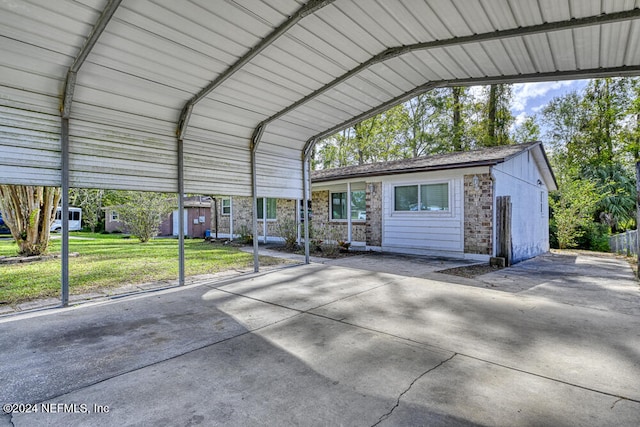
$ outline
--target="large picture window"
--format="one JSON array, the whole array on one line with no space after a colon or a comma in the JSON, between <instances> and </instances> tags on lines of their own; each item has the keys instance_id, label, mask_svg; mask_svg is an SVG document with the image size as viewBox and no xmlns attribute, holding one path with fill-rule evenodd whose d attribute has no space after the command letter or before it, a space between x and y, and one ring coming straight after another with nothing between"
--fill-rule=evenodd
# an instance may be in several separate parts
<instances>
[{"instance_id":1,"label":"large picture window","mask_svg":"<svg viewBox=\"0 0 640 427\"><path fill-rule=\"evenodd\" d=\"M439 183L437 184L427 184L403 186L396 186L394 189L394 211L449 211L449 183Z\"/></svg>"},{"instance_id":2,"label":"large picture window","mask_svg":"<svg viewBox=\"0 0 640 427\"><path fill-rule=\"evenodd\" d=\"M268 198L266 199L262 198L258 198L257 203L257 215L258 219L264 219L264 200L266 200L267 214L267 220L276 220L277 204L277 199L273 198Z\"/></svg>"},{"instance_id":3,"label":"large picture window","mask_svg":"<svg viewBox=\"0 0 640 427\"><path fill-rule=\"evenodd\" d=\"M331 220L346 220L348 213L347 206L348 200L348 196L347 192L339 192L335 193L331 193ZM351 192L351 220L366 220L366 192L363 190Z\"/></svg>"}]
</instances>

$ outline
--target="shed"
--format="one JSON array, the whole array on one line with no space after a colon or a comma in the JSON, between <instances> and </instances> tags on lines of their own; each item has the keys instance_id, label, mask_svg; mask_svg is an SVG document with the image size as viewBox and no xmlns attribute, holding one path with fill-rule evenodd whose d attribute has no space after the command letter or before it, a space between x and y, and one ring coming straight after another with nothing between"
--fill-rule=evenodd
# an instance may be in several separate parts
<instances>
[{"instance_id":1,"label":"shed","mask_svg":"<svg viewBox=\"0 0 640 427\"><path fill-rule=\"evenodd\" d=\"M315 171L311 173L314 222L339 230L342 239L352 241L352 245L371 250L416 254L451 256L483 260L499 255L499 245L504 241L510 242L512 262L517 262L549 251L549 220L548 193L558 188L542 144L538 141L524 144L505 146L386 162ZM498 199L508 195L512 211L509 236L501 236L497 228L499 218Z\"/></svg>"}]
</instances>

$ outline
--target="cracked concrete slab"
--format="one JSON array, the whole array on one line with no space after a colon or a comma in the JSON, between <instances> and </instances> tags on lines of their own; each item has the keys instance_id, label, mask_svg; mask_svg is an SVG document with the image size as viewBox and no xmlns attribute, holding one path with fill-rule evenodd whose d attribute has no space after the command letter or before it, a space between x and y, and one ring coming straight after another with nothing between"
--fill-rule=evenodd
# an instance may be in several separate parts
<instances>
[{"instance_id":1,"label":"cracked concrete slab","mask_svg":"<svg viewBox=\"0 0 640 427\"><path fill-rule=\"evenodd\" d=\"M637 297L637 284L620 263L591 264L580 258L541 259L538 268L528 265L500 271L508 277L493 290L485 288L487 276L463 280L434 272L461 262L420 258L411 272L411 258L375 256L375 262L362 262L366 257L353 256L320 265L311 265L157 292L68 309L43 311L0 318L0 340L8 344L0 355L0 402L80 404L108 406L110 412L1 415L0 425L120 425L423 425L640 425L640 315L625 312L620 298L633 306ZM580 280L591 286L591 280L603 284L603 291L583 292L578 305L566 303L572 292L581 293ZM519 278L526 277L528 286L512 292L507 283L520 283ZM614 302L598 306L603 296ZM616 280L606 280L608 272L615 272Z\"/></svg>"},{"instance_id":2,"label":"cracked concrete slab","mask_svg":"<svg viewBox=\"0 0 640 427\"><path fill-rule=\"evenodd\" d=\"M533 375L462 356L457 356L430 373L417 380L402 398L398 406L389 417L381 422L379 426L416 426L420 425L439 426L533 426L561 426L610 425L634 427L638 425L640 403L626 400Z\"/></svg>"},{"instance_id":3,"label":"cracked concrete slab","mask_svg":"<svg viewBox=\"0 0 640 427\"><path fill-rule=\"evenodd\" d=\"M269 327L156 364L145 369L139 369L58 397L47 403L64 402L96 404L110 407L109 413L65 414L14 414L15 425L44 426L57 425L72 426L200 424L234 426L263 425L372 425L396 403L397 396L420 374L437 366L452 354L307 314L297 316ZM145 390L131 398L132 389Z\"/></svg>"},{"instance_id":4,"label":"cracked concrete slab","mask_svg":"<svg viewBox=\"0 0 640 427\"><path fill-rule=\"evenodd\" d=\"M640 317L580 307L573 307L540 297L525 297L497 291L463 286L452 286L446 283L414 278L406 278L389 285L312 311L312 312L348 323L381 331L400 337L461 353L584 386L614 393L640 400L640 390L637 385L640 378Z\"/></svg>"}]
</instances>

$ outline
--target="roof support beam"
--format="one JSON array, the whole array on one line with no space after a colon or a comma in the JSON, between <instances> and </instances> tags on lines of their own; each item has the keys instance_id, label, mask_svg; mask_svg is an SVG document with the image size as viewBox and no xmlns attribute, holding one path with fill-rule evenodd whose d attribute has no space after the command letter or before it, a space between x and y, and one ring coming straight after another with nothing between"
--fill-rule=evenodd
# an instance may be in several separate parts
<instances>
[{"instance_id":1,"label":"roof support beam","mask_svg":"<svg viewBox=\"0 0 640 427\"><path fill-rule=\"evenodd\" d=\"M334 2L336 0L310 0L289 18L233 64L224 72L211 82L186 103L179 120L177 133L180 139L184 139L192 111L194 106L218 87L278 39L305 17Z\"/></svg>"},{"instance_id":2,"label":"roof support beam","mask_svg":"<svg viewBox=\"0 0 640 427\"><path fill-rule=\"evenodd\" d=\"M304 146L304 155L310 155L317 141L340 131L383 112L394 106L407 101L414 97L439 87L471 86L506 83L527 83L551 81L594 78L636 76L640 74L640 65L611 68L588 69L577 71L556 72L525 74L510 76L504 76L464 79L433 81L413 89L363 113L311 137Z\"/></svg>"},{"instance_id":3,"label":"roof support beam","mask_svg":"<svg viewBox=\"0 0 640 427\"><path fill-rule=\"evenodd\" d=\"M298 10L288 19L263 39L226 70L212 81L185 104L178 121L177 134L179 147L183 146L190 119L194 106L217 88L283 35L305 17L334 2L336 0L310 0ZM259 264L257 230L257 188L256 165L256 153L262 134L263 127L258 126L251 141L251 162L253 209L254 261L254 271L259 272ZM179 282L184 284L184 268L181 266ZM180 251L180 265L184 265L184 250ZM183 192L184 185L183 179L179 178L179 186ZM183 247L183 234L179 233L180 246ZM182 203L179 203L179 214L182 218ZM183 168L183 159L179 158L179 168ZM179 176L183 177L183 172L179 170ZM178 155L182 157L182 149ZM179 198L184 197L181 192Z\"/></svg>"},{"instance_id":4,"label":"roof support beam","mask_svg":"<svg viewBox=\"0 0 640 427\"><path fill-rule=\"evenodd\" d=\"M265 126L277 119L344 82L363 71L374 65L411 52L488 41L492 41L515 37L519 37L569 29L626 21L640 18L640 9L633 10L556 22L516 28L447 39L438 40L394 47L385 50L378 54L308 95L261 122L259 126Z\"/></svg>"},{"instance_id":5,"label":"roof support beam","mask_svg":"<svg viewBox=\"0 0 640 427\"><path fill-rule=\"evenodd\" d=\"M70 187L69 182L70 169L69 160L69 122L76 80L78 72L119 6L122 0L110 0L105 7L78 54L75 58L67 73L61 107L61 182L62 204L61 208L62 230L61 265L61 306L68 307L69 297L69 191Z\"/></svg>"}]
</instances>

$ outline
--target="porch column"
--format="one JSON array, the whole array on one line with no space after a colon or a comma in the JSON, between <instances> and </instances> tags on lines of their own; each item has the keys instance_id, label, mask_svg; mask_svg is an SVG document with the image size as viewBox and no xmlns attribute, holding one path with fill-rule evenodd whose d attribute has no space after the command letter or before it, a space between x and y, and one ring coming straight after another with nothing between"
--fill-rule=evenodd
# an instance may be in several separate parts
<instances>
[{"instance_id":1,"label":"porch column","mask_svg":"<svg viewBox=\"0 0 640 427\"><path fill-rule=\"evenodd\" d=\"M263 240L264 244L267 244L267 198L263 198Z\"/></svg>"},{"instance_id":2,"label":"porch column","mask_svg":"<svg viewBox=\"0 0 640 427\"><path fill-rule=\"evenodd\" d=\"M233 200L231 195L229 198L230 210L229 225L230 241L233 241L234 232L233 221Z\"/></svg>"},{"instance_id":3,"label":"porch column","mask_svg":"<svg viewBox=\"0 0 640 427\"><path fill-rule=\"evenodd\" d=\"M347 183L347 241L350 242L352 241L352 229L351 208L351 182Z\"/></svg>"}]
</instances>

